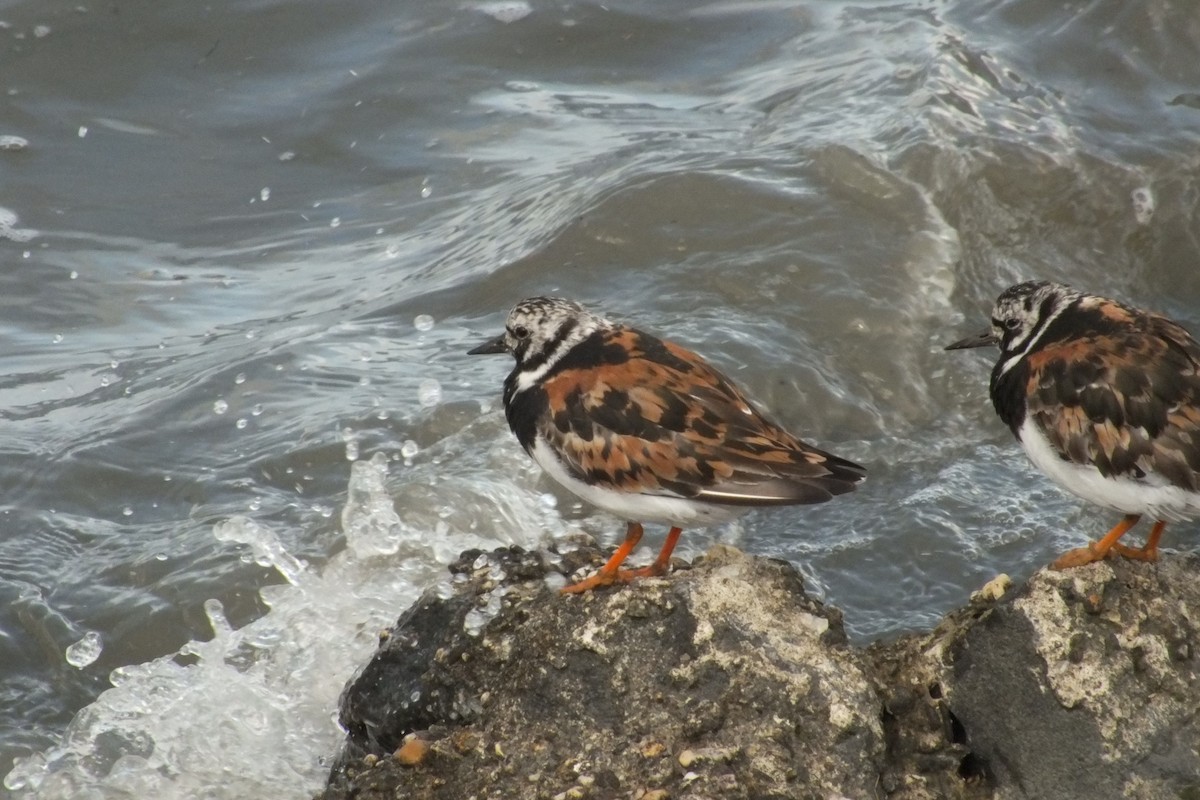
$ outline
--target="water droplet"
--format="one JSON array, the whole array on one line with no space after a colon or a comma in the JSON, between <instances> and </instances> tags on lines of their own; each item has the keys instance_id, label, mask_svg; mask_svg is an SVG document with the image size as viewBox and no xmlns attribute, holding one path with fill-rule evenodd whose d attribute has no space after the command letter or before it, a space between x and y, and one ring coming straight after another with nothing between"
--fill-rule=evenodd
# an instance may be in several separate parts
<instances>
[{"instance_id":1,"label":"water droplet","mask_svg":"<svg viewBox=\"0 0 1200 800\"><path fill-rule=\"evenodd\" d=\"M284 162L292 160L296 157L296 153L290 150L281 152L278 156L278 160Z\"/></svg>"},{"instance_id":2,"label":"water droplet","mask_svg":"<svg viewBox=\"0 0 1200 800\"><path fill-rule=\"evenodd\" d=\"M246 428L248 424L248 420L245 418L240 418L235 422L235 427L240 430Z\"/></svg>"},{"instance_id":3,"label":"water droplet","mask_svg":"<svg viewBox=\"0 0 1200 800\"><path fill-rule=\"evenodd\" d=\"M441 402L442 398L442 389L440 383L435 379L426 379L421 381L418 387L418 401L422 407L430 407L435 406Z\"/></svg>"},{"instance_id":4,"label":"water droplet","mask_svg":"<svg viewBox=\"0 0 1200 800\"><path fill-rule=\"evenodd\" d=\"M411 465L411 459L413 458L419 453L420 449L419 445L413 440L409 439L404 442L400 451L401 455L405 460L407 465Z\"/></svg>"},{"instance_id":5,"label":"water droplet","mask_svg":"<svg viewBox=\"0 0 1200 800\"><path fill-rule=\"evenodd\" d=\"M21 137L13 135L4 135L0 137L0 151L20 151L28 148L28 141Z\"/></svg>"},{"instance_id":6,"label":"water droplet","mask_svg":"<svg viewBox=\"0 0 1200 800\"><path fill-rule=\"evenodd\" d=\"M127 517L132 516L134 512L133 507L125 506L122 510L122 514Z\"/></svg>"},{"instance_id":7,"label":"water droplet","mask_svg":"<svg viewBox=\"0 0 1200 800\"><path fill-rule=\"evenodd\" d=\"M244 383L246 380L246 373L238 373L234 379L234 383L239 385Z\"/></svg>"},{"instance_id":8,"label":"water droplet","mask_svg":"<svg viewBox=\"0 0 1200 800\"><path fill-rule=\"evenodd\" d=\"M228 411L229 407L228 403L223 399L217 399L213 405L213 412L218 415L223 415Z\"/></svg>"},{"instance_id":9,"label":"water droplet","mask_svg":"<svg viewBox=\"0 0 1200 800\"><path fill-rule=\"evenodd\" d=\"M69 279L74 280L78 278L79 274L76 270L72 270L69 274Z\"/></svg>"},{"instance_id":10,"label":"water droplet","mask_svg":"<svg viewBox=\"0 0 1200 800\"><path fill-rule=\"evenodd\" d=\"M488 619L485 612L477 608L473 608L465 615L463 624L464 632L473 637L478 636L481 632Z\"/></svg>"},{"instance_id":11,"label":"water droplet","mask_svg":"<svg viewBox=\"0 0 1200 800\"><path fill-rule=\"evenodd\" d=\"M100 633L93 631L88 631L80 640L68 647L65 652L66 662L79 669L86 667L95 662L101 654L103 647Z\"/></svg>"},{"instance_id":12,"label":"water droplet","mask_svg":"<svg viewBox=\"0 0 1200 800\"><path fill-rule=\"evenodd\" d=\"M432 189L426 182L421 186L420 195L423 198L429 198L432 194Z\"/></svg>"},{"instance_id":13,"label":"water droplet","mask_svg":"<svg viewBox=\"0 0 1200 800\"><path fill-rule=\"evenodd\" d=\"M270 199L271 191L269 187L263 187L260 191L259 195L261 200L265 202Z\"/></svg>"},{"instance_id":14,"label":"water droplet","mask_svg":"<svg viewBox=\"0 0 1200 800\"><path fill-rule=\"evenodd\" d=\"M423 332L431 330L435 324L435 319L430 315L426 314L422 314L415 317L413 325L416 329Z\"/></svg>"},{"instance_id":15,"label":"water droplet","mask_svg":"<svg viewBox=\"0 0 1200 800\"><path fill-rule=\"evenodd\" d=\"M251 416L258 416L262 414L264 410L264 406L260 403L261 404L256 404L252 407L251 412Z\"/></svg>"},{"instance_id":16,"label":"water droplet","mask_svg":"<svg viewBox=\"0 0 1200 800\"><path fill-rule=\"evenodd\" d=\"M262 503L261 498L255 498L251 499L247 506L250 511L257 511L261 509Z\"/></svg>"},{"instance_id":17,"label":"water droplet","mask_svg":"<svg viewBox=\"0 0 1200 800\"><path fill-rule=\"evenodd\" d=\"M52 340L52 342L56 344L62 342L64 338L62 334L55 334Z\"/></svg>"},{"instance_id":18,"label":"water droplet","mask_svg":"<svg viewBox=\"0 0 1200 800\"><path fill-rule=\"evenodd\" d=\"M341 217L335 217L331 219L329 224L331 228L338 228L341 224Z\"/></svg>"},{"instance_id":19,"label":"water droplet","mask_svg":"<svg viewBox=\"0 0 1200 800\"><path fill-rule=\"evenodd\" d=\"M345 452L347 461L354 461L358 460L360 454L358 442L353 440L351 440L346 442Z\"/></svg>"},{"instance_id":20,"label":"water droplet","mask_svg":"<svg viewBox=\"0 0 1200 800\"><path fill-rule=\"evenodd\" d=\"M37 38L44 38L51 33L51 28L48 26L43 24L41 25L36 25L33 29L34 36Z\"/></svg>"},{"instance_id":21,"label":"water droplet","mask_svg":"<svg viewBox=\"0 0 1200 800\"><path fill-rule=\"evenodd\" d=\"M84 138L88 134L88 130L87 126L80 126L78 129L78 138Z\"/></svg>"}]
</instances>

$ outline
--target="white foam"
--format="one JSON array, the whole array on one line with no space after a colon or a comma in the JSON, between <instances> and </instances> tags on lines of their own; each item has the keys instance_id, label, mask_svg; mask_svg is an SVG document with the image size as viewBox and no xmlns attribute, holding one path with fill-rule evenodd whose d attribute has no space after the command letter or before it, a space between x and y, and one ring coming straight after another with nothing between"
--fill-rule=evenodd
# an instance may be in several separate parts
<instances>
[{"instance_id":1,"label":"white foam","mask_svg":"<svg viewBox=\"0 0 1200 800\"><path fill-rule=\"evenodd\" d=\"M1134 189L1131 193L1131 203L1135 218L1139 225L1148 225L1153 217L1156 205L1153 191L1148 185Z\"/></svg>"},{"instance_id":2,"label":"white foam","mask_svg":"<svg viewBox=\"0 0 1200 800\"><path fill-rule=\"evenodd\" d=\"M464 477L455 511L433 525L418 503L400 519L390 494L408 485L427 486L432 465L411 467L411 481L388 487L386 456L377 453L371 460L354 462L342 522L349 546L318 571L286 552L280 535L248 517L236 517L214 526L218 540L247 548L256 562L274 566L288 581L260 591L270 613L235 631L217 600L204 605L214 635L207 641L192 641L173 655L112 671L112 688L79 712L56 747L18 762L3 781L13 798L188 798L305 797L319 791L327 775L329 757L337 751L344 735L336 723L338 697L346 681L374 650L378 635L426 588L445 576L441 566L465 547L500 545L493 532L484 537L471 531L476 526L531 545L524 532L546 530L549 511L536 501L537 492L508 481L503 488Z\"/></svg>"},{"instance_id":3,"label":"white foam","mask_svg":"<svg viewBox=\"0 0 1200 800\"><path fill-rule=\"evenodd\" d=\"M35 238L37 232L31 229L24 229L16 227L19 220L17 213L0 206L0 240L7 240L15 242L27 242Z\"/></svg>"},{"instance_id":4,"label":"white foam","mask_svg":"<svg viewBox=\"0 0 1200 800\"><path fill-rule=\"evenodd\" d=\"M475 6L478 10L502 23L509 24L520 20L532 13L532 6L523 0L497 0L493 2L485 2Z\"/></svg>"}]
</instances>

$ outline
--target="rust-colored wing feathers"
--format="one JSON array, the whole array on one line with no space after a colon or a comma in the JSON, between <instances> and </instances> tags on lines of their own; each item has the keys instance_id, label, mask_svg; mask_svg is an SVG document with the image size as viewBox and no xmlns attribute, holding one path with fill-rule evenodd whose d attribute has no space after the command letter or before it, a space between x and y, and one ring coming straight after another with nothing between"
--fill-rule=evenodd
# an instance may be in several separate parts
<instances>
[{"instance_id":1,"label":"rust-colored wing feathers","mask_svg":"<svg viewBox=\"0 0 1200 800\"><path fill-rule=\"evenodd\" d=\"M615 484L625 490L651 494L667 494L732 505L766 505L820 502L852 489L866 474L861 467L805 444L760 415L727 379L697 356L677 346L626 328L611 333L631 356L625 362L562 370L544 383L551 407L562 409L543 421L540 433L561 453L567 467L581 478Z\"/></svg>"},{"instance_id":2,"label":"rust-colored wing feathers","mask_svg":"<svg viewBox=\"0 0 1200 800\"><path fill-rule=\"evenodd\" d=\"M1078 464L1094 463L1103 474L1141 479L1152 473L1181 488L1194 491L1200 488L1200 347L1184 328L1162 317L1148 314L1136 317L1126 331L1050 345L1029 355L1028 413L1062 456Z\"/></svg>"}]
</instances>

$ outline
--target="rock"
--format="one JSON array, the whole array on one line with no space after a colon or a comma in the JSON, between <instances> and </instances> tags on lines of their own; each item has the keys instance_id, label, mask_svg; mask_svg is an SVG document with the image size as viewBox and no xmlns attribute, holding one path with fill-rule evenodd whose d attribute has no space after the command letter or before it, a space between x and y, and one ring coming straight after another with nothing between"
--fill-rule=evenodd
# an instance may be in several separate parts
<instances>
[{"instance_id":1,"label":"rock","mask_svg":"<svg viewBox=\"0 0 1200 800\"><path fill-rule=\"evenodd\" d=\"M1200 691L1195 654L1200 606L1200 558L1168 555L1155 564L1117 560L1064 571L1040 570L1024 587L997 603L978 602L949 615L934 632L873 647L889 742L889 757L882 781L891 797L912 800L949 797L1008 798L1171 798L1200 798Z\"/></svg>"},{"instance_id":2,"label":"rock","mask_svg":"<svg viewBox=\"0 0 1200 800\"><path fill-rule=\"evenodd\" d=\"M1166 557L1157 566L1115 561L1062 572L1039 571L1014 601L996 608L953 643L947 698L982 769L1002 787L1021 787L1022 796L1053 796L1066 785L1079 797L1165 798L1200 797L1200 688L1194 651L1200 619L1200 566L1195 559Z\"/></svg>"},{"instance_id":3,"label":"rock","mask_svg":"<svg viewBox=\"0 0 1200 800\"><path fill-rule=\"evenodd\" d=\"M342 696L342 721L349 732L347 750L333 774L326 797L480 797L631 796L785 798L804 787L823 796L871 797L885 751L876 693L866 673L864 653L848 646L839 616L805 595L799 575L785 562L750 558L731 548L716 548L686 571L613 590L564 597L540 579L496 582L478 575L454 598L425 597L402 617L377 654ZM417 768L402 769L383 758L369 768L359 766L365 753L391 753L406 732L424 729L433 749ZM491 606L497 593L502 597L496 615L475 631L466 622L471 611ZM504 560L537 557L510 550L492 554L505 576L515 572ZM455 732L475 735L478 744L466 752L446 743Z\"/></svg>"},{"instance_id":4,"label":"rock","mask_svg":"<svg viewBox=\"0 0 1200 800\"><path fill-rule=\"evenodd\" d=\"M1200 558L1166 555L1157 565L1114 560L1062 572L1041 571L1015 591L998 580L930 632L858 649L847 644L839 612L807 596L792 566L720 547L670 576L579 596L560 596L561 571L603 562L595 547L583 546L553 560L517 549L466 553L456 564L458 590L446 598L430 592L404 614L342 697L340 717L349 734L323 797L340 798L738 798L1057 798L1200 799L1200 694L1196 661ZM421 755L407 766L390 756L406 738L420 743Z\"/></svg>"}]
</instances>

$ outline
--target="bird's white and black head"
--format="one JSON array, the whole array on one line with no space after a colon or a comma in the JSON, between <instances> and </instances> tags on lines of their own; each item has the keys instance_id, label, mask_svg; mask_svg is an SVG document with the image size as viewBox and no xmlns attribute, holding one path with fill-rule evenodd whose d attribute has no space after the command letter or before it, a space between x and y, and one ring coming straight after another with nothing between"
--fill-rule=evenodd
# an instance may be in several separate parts
<instances>
[{"instance_id":1,"label":"bird's white and black head","mask_svg":"<svg viewBox=\"0 0 1200 800\"><path fill-rule=\"evenodd\" d=\"M1012 286L1000 294L992 310L990 328L980 333L960 340L946 346L946 350L974 348L993 344L999 347L999 358L992 372L990 388L993 403L1001 418L1016 431L1024 418L1025 360L1029 355L1064 333L1062 314L1073 306L1077 306L1084 295L1064 285L1047 281L1031 281Z\"/></svg>"},{"instance_id":2,"label":"bird's white and black head","mask_svg":"<svg viewBox=\"0 0 1200 800\"><path fill-rule=\"evenodd\" d=\"M973 348L995 344L1001 349L997 369L1002 374L1007 372L1024 356L1032 352L1045 341L1046 332L1065 310L1082 297L1081 293L1061 284L1045 281L1031 281L1012 286L999 295L992 311L990 328L976 335L965 338L946 346L946 350Z\"/></svg>"},{"instance_id":3,"label":"bird's white and black head","mask_svg":"<svg viewBox=\"0 0 1200 800\"><path fill-rule=\"evenodd\" d=\"M506 383L506 402L512 395L528 389L553 369L572 348L599 330L610 325L605 319L588 311L576 302L561 298L547 297L533 297L520 301L508 314L504 333L467 352L470 354L488 354L509 353L516 359L516 364Z\"/></svg>"}]
</instances>

